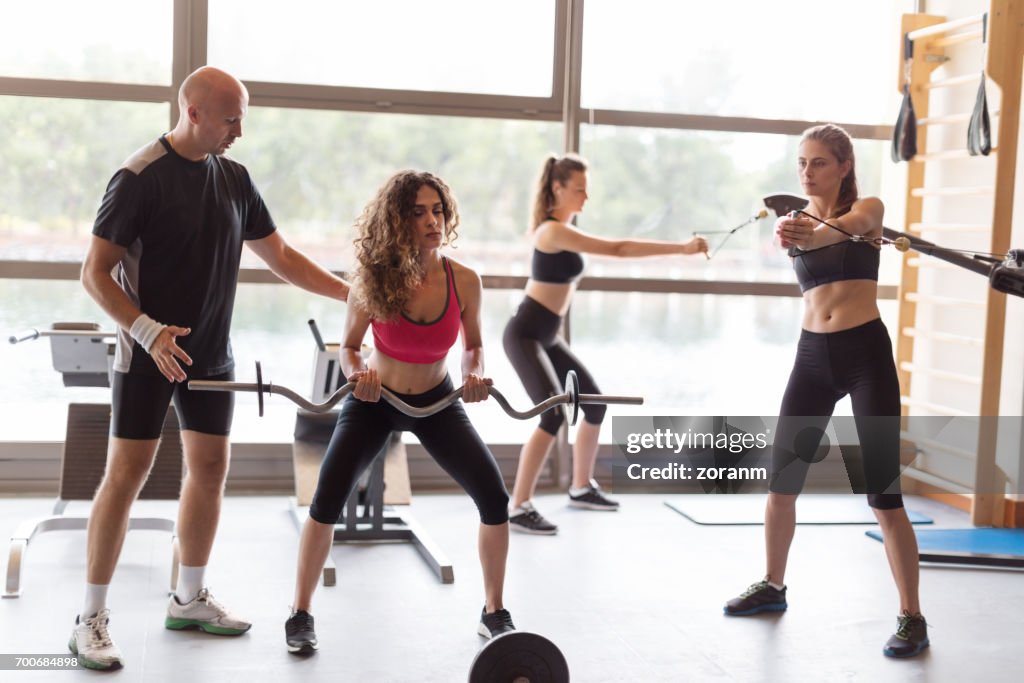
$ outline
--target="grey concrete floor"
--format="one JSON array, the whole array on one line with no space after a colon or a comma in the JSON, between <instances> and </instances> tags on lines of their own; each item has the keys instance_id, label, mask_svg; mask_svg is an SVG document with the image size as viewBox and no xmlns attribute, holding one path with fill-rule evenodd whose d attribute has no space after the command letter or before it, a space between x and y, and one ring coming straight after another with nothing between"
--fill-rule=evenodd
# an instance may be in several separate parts
<instances>
[{"instance_id":1,"label":"grey concrete floor","mask_svg":"<svg viewBox=\"0 0 1024 683\"><path fill-rule=\"evenodd\" d=\"M618 514L568 509L563 495L540 496L537 506L561 527L558 537L512 536L505 601L520 628L541 633L560 645L576 682L616 681L1022 681L1021 645L1024 641L1024 572L936 567L922 569L922 599L933 645L922 657L901 662L882 657L881 647L894 628L898 604L881 544L864 537L867 526L799 526L787 575L790 609L783 615L731 618L722 615L721 604L763 575L762 527L697 526L664 506L665 495L627 495ZM0 681L72 681L110 677L122 681L358 681L363 682L462 681L482 641L474 632L484 593L476 553L476 514L467 496L417 495L412 510L455 564L455 584L441 585L411 546L335 546L338 586L318 590L313 608L322 649L313 657L299 660L284 650L283 626L292 596L297 535L284 497L228 497L207 579L217 597L255 622L248 635L232 638L163 629L170 565L169 534L149 531L130 532L110 594L111 632L124 653L127 667L111 674L86 671L0 672ZM26 555L21 598L0 601L0 654L62 654L83 597L85 532L61 531L36 536ZM7 539L21 520L50 514L50 499L0 497L0 538ZM941 527L969 527L966 515L931 501L912 498L910 508L932 516ZM140 502L133 513L174 516L173 503ZM67 514L85 514L88 506L73 504ZM0 568L6 573L6 546Z\"/></svg>"}]
</instances>

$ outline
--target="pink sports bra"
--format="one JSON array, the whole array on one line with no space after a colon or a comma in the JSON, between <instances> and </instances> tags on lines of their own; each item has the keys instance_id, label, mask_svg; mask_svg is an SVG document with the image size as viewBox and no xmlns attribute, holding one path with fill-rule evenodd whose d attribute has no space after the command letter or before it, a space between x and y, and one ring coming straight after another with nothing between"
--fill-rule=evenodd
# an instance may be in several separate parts
<instances>
[{"instance_id":1,"label":"pink sports bra","mask_svg":"<svg viewBox=\"0 0 1024 683\"><path fill-rule=\"evenodd\" d=\"M461 324L461 314L454 276L448 259L442 257L448 285L445 306L440 316L432 322L420 323L413 320L403 311L395 321L384 321L372 320L371 325L375 347L380 353L403 362L428 364L437 362L445 358L457 339Z\"/></svg>"}]
</instances>

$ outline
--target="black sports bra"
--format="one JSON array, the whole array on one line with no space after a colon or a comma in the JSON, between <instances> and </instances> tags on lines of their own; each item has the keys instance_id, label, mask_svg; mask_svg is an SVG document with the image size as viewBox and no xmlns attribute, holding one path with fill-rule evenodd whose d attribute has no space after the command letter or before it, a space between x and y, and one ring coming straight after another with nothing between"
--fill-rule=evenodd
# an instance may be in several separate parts
<instances>
[{"instance_id":1,"label":"black sports bra","mask_svg":"<svg viewBox=\"0 0 1024 683\"><path fill-rule=\"evenodd\" d=\"M531 279L540 282L565 284L572 282L579 277L584 268L584 259L579 253L570 251L561 251L554 253L541 252L535 248L533 251L531 267Z\"/></svg>"},{"instance_id":2,"label":"black sports bra","mask_svg":"<svg viewBox=\"0 0 1024 683\"><path fill-rule=\"evenodd\" d=\"M851 240L847 239L824 247L803 251L790 247L789 254L793 259L792 263L802 292L824 284L838 281L864 279L877 281L881 251L867 242Z\"/></svg>"},{"instance_id":3,"label":"black sports bra","mask_svg":"<svg viewBox=\"0 0 1024 683\"><path fill-rule=\"evenodd\" d=\"M551 253L541 251L535 248L532 255L531 270L531 279L540 282L563 284L572 282L580 276L584 268L585 263L581 254L571 251L562 251ZM558 220L551 216L547 216L545 220Z\"/></svg>"}]
</instances>

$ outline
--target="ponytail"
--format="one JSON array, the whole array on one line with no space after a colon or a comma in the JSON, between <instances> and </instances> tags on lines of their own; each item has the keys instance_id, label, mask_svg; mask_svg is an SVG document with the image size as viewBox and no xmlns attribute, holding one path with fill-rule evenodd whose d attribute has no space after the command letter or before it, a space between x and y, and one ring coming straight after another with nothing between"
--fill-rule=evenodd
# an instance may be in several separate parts
<instances>
[{"instance_id":1,"label":"ponytail","mask_svg":"<svg viewBox=\"0 0 1024 683\"><path fill-rule=\"evenodd\" d=\"M549 155L545 161L537 185L533 203L528 233L531 233L550 216L555 206L554 182L565 184L573 172L585 172L587 168L586 162L578 156L573 154L568 154L562 157Z\"/></svg>"},{"instance_id":2,"label":"ponytail","mask_svg":"<svg viewBox=\"0 0 1024 683\"><path fill-rule=\"evenodd\" d=\"M851 169L841 182L836 208L833 217L837 218L849 212L853 204L859 199L858 185L853 166L851 164Z\"/></svg>"}]
</instances>

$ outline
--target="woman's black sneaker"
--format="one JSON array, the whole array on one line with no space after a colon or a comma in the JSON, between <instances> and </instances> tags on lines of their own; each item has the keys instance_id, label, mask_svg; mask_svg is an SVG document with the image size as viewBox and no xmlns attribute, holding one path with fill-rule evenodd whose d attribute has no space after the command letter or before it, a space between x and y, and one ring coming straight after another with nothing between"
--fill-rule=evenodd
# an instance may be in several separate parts
<instances>
[{"instance_id":1,"label":"woman's black sneaker","mask_svg":"<svg viewBox=\"0 0 1024 683\"><path fill-rule=\"evenodd\" d=\"M509 519L510 528L525 533L541 535L555 535L558 527L544 518L536 509L530 501L526 501L514 510Z\"/></svg>"},{"instance_id":2,"label":"woman's black sneaker","mask_svg":"<svg viewBox=\"0 0 1024 683\"><path fill-rule=\"evenodd\" d=\"M615 511L619 509L619 503L607 497L596 481L592 479L586 487L578 491L574 494L572 488L569 493L570 502L569 503L570 507L593 510L610 511Z\"/></svg>"},{"instance_id":3,"label":"woman's black sneaker","mask_svg":"<svg viewBox=\"0 0 1024 683\"><path fill-rule=\"evenodd\" d=\"M889 657L903 658L916 656L929 646L926 621L920 613L911 615L909 611L904 611L898 618L897 632L889 638L883 650L883 654Z\"/></svg>"},{"instance_id":4,"label":"woman's black sneaker","mask_svg":"<svg viewBox=\"0 0 1024 683\"><path fill-rule=\"evenodd\" d=\"M725 614L733 616L746 616L768 611L785 611L788 606L785 595L787 590L785 586L780 590L772 586L766 581L761 581L752 585L738 597L728 601L724 607Z\"/></svg>"},{"instance_id":5,"label":"woman's black sneaker","mask_svg":"<svg viewBox=\"0 0 1024 683\"><path fill-rule=\"evenodd\" d=\"M285 625L287 647L290 653L300 655L311 655L318 647L317 637L314 629L314 617L305 610L297 610L290 616Z\"/></svg>"},{"instance_id":6,"label":"woman's black sneaker","mask_svg":"<svg viewBox=\"0 0 1024 683\"><path fill-rule=\"evenodd\" d=\"M481 619L477 630L479 635L489 639L511 631L516 631L509 612L504 609L499 609L492 613L486 613L486 605L482 610L481 615Z\"/></svg>"}]
</instances>

